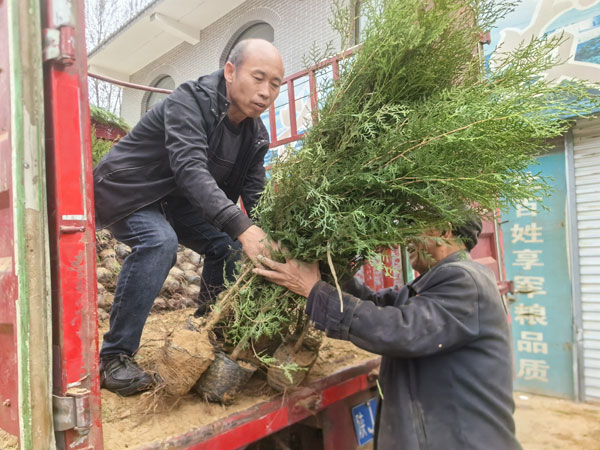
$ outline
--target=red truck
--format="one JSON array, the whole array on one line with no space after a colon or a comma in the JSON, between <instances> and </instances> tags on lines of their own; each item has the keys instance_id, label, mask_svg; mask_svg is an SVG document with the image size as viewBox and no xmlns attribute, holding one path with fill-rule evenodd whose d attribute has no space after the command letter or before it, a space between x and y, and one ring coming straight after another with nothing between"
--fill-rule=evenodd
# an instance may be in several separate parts
<instances>
[{"instance_id":1,"label":"red truck","mask_svg":"<svg viewBox=\"0 0 600 450\"><path fill-rule=\"evenodd\" d=\"M0 448L43 449L103 449L101 398L98 371L98 326L96 296L96 263L93 207L92 168L83 0L0 0ZM318 378L294 392L267 400L258 400L246 408L180 434L140 446L147 449L206 449L271 448L263 439L268 436L282 448L331 449L354 449L372 436L378 357L366 358ZM500 280L503 274L497 224L486 224L484 235L473 256L492 268ZM313 105L316 109L315 70L287 77L290 105L294 104L294 79L309 75ZM394 285L394 279L376 276L370 267L363 271L364 280L374 287ZM292 136L273 145L287 144L300 137L294 120ZM336 59L328 62L336 76Z\"/></svg>"}]
</instances>

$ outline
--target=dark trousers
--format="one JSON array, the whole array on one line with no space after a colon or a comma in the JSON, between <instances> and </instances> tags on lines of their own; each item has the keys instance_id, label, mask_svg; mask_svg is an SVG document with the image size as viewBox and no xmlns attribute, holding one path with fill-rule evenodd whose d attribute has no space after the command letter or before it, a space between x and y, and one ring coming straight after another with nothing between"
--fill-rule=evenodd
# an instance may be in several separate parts
<instances>
[{"instance_id":1,"label":"dark trousers","mask_svg":"<svg viewBox=\"0 0 600 450\"><path fill-rule=\"evenodd\" d=\"M200 305L211 303L223 288L224 275L230 280L234 278L235 262L241 257L241 242L232 240L226 233L218 231L203 219L198 211L184 198L169 195L164 201L153 204L135 212L109 227L115 238L131 247L132 251L123 264L119 275L110 317L110 327L104 338L100 356L123 353L131 355L137 351L145 323L155 299L158 295L167 276L176 261L178 242L205 256L199 300Z\"/></svg>"}]
</instances>

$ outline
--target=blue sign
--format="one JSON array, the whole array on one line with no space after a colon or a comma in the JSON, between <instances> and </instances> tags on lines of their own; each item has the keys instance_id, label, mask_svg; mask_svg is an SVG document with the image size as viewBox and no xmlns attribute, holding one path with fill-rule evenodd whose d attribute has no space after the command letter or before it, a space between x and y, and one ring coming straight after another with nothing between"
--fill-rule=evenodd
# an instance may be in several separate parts
<instances>
[{"instance_id":1,"label":"blue sign","mask_svg":"<svg viewBox=\"0 0 600 450\"><path fill-rule=\"evenodd\" d=\"M567 251L565 157L563 152L546 154L538 158L539 165L531 169L553 179L549 183L555 191L544 202L545 207L532 200L503 216L503 237L507 278L514 281L517 301L510 308L512 322L516 372L515 389L570 398L574 396L573 383L572 352L573 331L572 326L572 298Z\"/></svg>"},{"instance_id":2,"label":"blue sign","mask_svg":"<svg viewBox=\"0 0 600 450\"><path fill-rule=\"evenodd\" d=\"M356 435L359 447L371 441L374 437L375 419L378 399L375 397L366 402L352 408L352 416Z\"/></svg>"}]
</instances>

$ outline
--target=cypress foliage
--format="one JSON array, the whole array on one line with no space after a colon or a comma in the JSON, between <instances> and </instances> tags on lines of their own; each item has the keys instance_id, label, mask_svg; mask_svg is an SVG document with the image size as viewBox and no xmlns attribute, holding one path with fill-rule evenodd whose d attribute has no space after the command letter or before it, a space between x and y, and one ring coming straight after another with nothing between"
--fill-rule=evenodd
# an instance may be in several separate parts
<instances>
[{"instance_id":1,"label":"cypress foliage","mask_svg":"<svg viewBox=\"0 0 600 450\"><path fill-rule=\"evenodd\" d=\"M513 6L508 2L449 0L383 0L367 3L368 25L362 47L342 64L340 79L331 86L316 123L307 132L302 149L277 163L256 212L259 225L288 252L285 256L308 261L320 261L325 280L332 281L327 260L329 252L338 277L346 276L376 254L378 249L403 244L429 227L461 222L467 204L480 214L517 205L530 198L540 202L550 193L542 174L525 171L543 150L548 139L562 135L569 127L568 117L587 114L600 105L598 99L589 94L589 87L577 82L555 84L541 74L559 62L552 55L561 38L540 38L524 44L513 52L497 56L495 64L484 70L483 59L478 52L481 30L487 30ZM253 277L238 290L233 315L228 322L228 338L235 344L247 334L254 338L289 332L304 304L302 299L257 277Z\"/></svg>"}]
</instances>

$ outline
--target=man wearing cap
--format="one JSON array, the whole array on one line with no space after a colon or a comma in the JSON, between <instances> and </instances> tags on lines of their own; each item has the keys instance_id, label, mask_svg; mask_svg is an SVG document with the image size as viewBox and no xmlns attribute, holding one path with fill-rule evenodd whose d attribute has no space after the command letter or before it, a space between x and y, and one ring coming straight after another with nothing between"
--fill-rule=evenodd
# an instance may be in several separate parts
<instances>
[{"instance_id":1,"label":"man wearing cap","mask_svg":"<svg viewBox=\"0 0 600 450\"><path fill-rule=\"evenodd\" d=\"M399 290L389 289L374 293L354 279L344 284L343 313L336 288L321 280L318 265L292 261L278 263L266 258L259 259L267 269L256 268L255 272L307 298L306 311L317 329L325 331L330 338L349 340L359 347L382 356L379 378L382 394L379 402L375 434L375 449L423 449L434 450L493 449L504 450L521 449L515 437L512 390L512 359L507 311L498 291L493 273L485 267L471 260L469 252L475 245L481 229L481 221L472 218L464 225L443 230L431 229L409 247L411 265L421 276Z\"/></svg>"}]
</instances>

